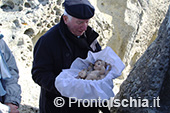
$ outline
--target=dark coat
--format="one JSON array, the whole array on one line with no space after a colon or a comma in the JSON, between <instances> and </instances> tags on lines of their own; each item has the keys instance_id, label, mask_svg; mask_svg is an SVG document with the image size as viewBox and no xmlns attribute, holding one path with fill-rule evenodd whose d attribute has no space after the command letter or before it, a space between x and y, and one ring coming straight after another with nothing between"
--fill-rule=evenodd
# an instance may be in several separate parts
<instances>
[{"instance_id":1,"label":"dark coat","mask_svg":"<svg viewBox=\"0 0 170 113\"><path fill-rule=\"evenodd\" d=\"M39 85L41 86L40 103L40 113L93 113L98 113L97 108L77 108L76 103L74 108L74 106L70 108L68 106L68 98L64 97L62 98L64 98L66 102L64 106L60 108L55 106L53 102L56 97L62 97L60 93L56 90L54 83L55 83L55 79L63 69L69 69L71 65L74 60L78 57L85 58L87 57L87 53L89 50L92 51L100 51L101 49L100 45L95 41L98 36L99 35L95 32L89 27L88 28L85 34L82 39L84 40L85 38L85 41L80 41L80 45L76 44L77 37L73 40L69 37L73 37L75 38L69 31L67 27L64 23L62 17L60 23L51 28L48 32L41 37L40 38L37 42L34 49L34 58L32 72L32 77L35 82ZM93 45L94 47L91 46ZM80 111L77 110L79 109Z\"/></svg>"}]
</instances>

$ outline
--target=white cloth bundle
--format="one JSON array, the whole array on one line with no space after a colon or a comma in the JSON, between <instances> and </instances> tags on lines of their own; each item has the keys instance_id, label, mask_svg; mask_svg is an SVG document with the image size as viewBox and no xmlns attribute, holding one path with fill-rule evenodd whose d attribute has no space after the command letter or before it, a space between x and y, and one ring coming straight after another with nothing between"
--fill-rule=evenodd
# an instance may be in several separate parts
<instances>
[{"instance_id":1,"label":"white cloth bundle","mask_svg":"<svg viewBox=\"0 0 170 113\"><path fill-rule=\"evenodd\" d=\"M121 60L116 54L110 47L107 47L101 51L94 53L90 51L88 53L88 57L85 59L77 58L72 64L70 69L63 69L61 73L57 76L55 82L55 86L62 96L69 97L74 97L78 99L99 99L97 98L104 99L110 99L110 97L114 97L114 94L112 90L113 88L113 81L112 79L116 78L121 75L122 72L125 67L125 66ZM75 78L82 69L86 69L88 67L89 63L93 63L98 59L100 59L110 64L111 64L112 68L106 76L106 77L100 80L89 80L79 79Z\"/></svg>"},{"instance_id":2,"label":"white cloth bundle","mask_svg":"<svg viewBox=\"0 0 170 113\"><path fill-rule=\"evenodd\" d=\"M0 113L10 113L10 107L4 104L3 105L0 101Z\"/></svg>"}]
</instances>

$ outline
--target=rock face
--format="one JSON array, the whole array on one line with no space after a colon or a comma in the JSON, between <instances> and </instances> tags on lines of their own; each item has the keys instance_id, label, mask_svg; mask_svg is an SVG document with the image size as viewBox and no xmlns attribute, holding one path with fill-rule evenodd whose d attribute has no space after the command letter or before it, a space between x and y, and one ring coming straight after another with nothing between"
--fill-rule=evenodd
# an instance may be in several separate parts
<instances>
[{"instance_id":1,"label":"rock face","mask_svg":"<svg viewBox=\"0 0 170 113\"><path fill-rule=\"evenodd\" d=\"M128 107L113 107L112 109L112 113L149 113L153 112L156 113L156 112L163 113L168 113L170 110L170 95L169 97L170 89L169 91L170 83L170 6L166 16L160 28L158 33L158 37L156 39L148 48L142 56L136 63L134 67L130 73L127 78L123 83L120 88L120 92L118 93L114 99L120 99L121 102L124 99L128 99L129 103L127 102L130 106L130 101L131 96L134 99L140 99L140 100L144 99L148 99L149 103L150 104L148 104L150 108L135 107L134 103L131 108L129 105ZM142 102L141 104L138 105L142 105Z\"/></svg>"},{"instance_id":2,"label":"rock face","mask_svg":"<svg viewBox=\"0 0 170 113\"><path fill-rule=\"evenodd\" d=\"M95 16L91 19L90 24L100 35L98 39L103 48L110 46L121 58L125 64L126 68L123 72L122 76L118 79L114 80L115 88L114 86L114 91L116 94L119 90L119 86L129 73L131 69L147 48L153 41L157 36L157 32L164 18L169 6L170 2L169 0L90 0L93 5L95 6L96 12ZM63 12L62 4L63 0L0 0L0 31L5 35L4 39L7 43L12 51L16 59L20 72L20 77L19 81L21 85L23 91L22 95L22 103L31 106L38 107L39 86L35 85L31 78L31 69L33 57L32 55L34 46L39 37L42 35L54 25L58 23ZM35 92L31 92L33 88ZM26 95L30 94L31 96Z\"/></svg>"},{"instance_id":3,"label":"rock face","mask_svg":"<svg viewBox=\"0 0 170 113\"><path fill-rule=\"evenodd\" d=\"M98 0L97 5L99 11L104 13L104 15L108 15L111 16L109 22L112 26L113 27L112 34L108 41L107 45L112 47L114 50L121 58L125 64L126 65L126 69L124 70L122 78L123 76L125 79L131 69L147 48L153 41L157 36L157 32L164 18L168 8L170 1L166 0L108 0L106 1L102 0Z\"/></svg>"}]
</instances>

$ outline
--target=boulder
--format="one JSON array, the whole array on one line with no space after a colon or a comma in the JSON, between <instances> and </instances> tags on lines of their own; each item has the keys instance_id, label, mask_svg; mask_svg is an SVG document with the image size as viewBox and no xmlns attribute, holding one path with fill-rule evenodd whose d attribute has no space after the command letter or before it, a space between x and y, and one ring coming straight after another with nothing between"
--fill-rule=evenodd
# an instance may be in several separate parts
<instances>
[{"instance_id":1,"label":"boulder","mask_svg":"<svg viewBox=\"0 0 170 113\"><path fill-rule=\"evenodd\" d=\"M162 113L166 113L170 111L170 95L169 97L170 89L169 91L170 83L170 6L169 9L163 22L160 27L158 32L158 36L155 41L151 44L140 58L135 64L133 69L131 71L127 78L122 84L118 93L115 97L114 100L118 99L121 103L125 98L126 100L126 105L129 105L125 107L122 106L118 107L113 106L111 109L111 112L114 113L158 113L156 112ZM131 99L136 99L137 101L136 103ZM147 102L146 104L146 100L147 98Z\"/></svg>"}]
</instances>

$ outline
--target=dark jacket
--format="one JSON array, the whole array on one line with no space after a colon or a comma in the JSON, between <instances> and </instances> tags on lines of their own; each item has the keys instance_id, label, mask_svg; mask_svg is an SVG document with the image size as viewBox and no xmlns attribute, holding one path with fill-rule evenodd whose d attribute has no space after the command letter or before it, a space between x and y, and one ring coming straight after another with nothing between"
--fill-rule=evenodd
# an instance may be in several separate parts
<instances>
[{"instance_id":1,"label":"dark jacket","mask_svg":"<svg viewBox=\"0 0 170 113\"><path fill-rule=\"evenodd\" d=\"M55 79L63 69L69 69L71 65L74 60L78 57L85 58L87 57L87 53L89 50L94 52L102 50L96 39L99 35L89 27L88 28L84 35L79 38L76 37L72 34L69 31L67 27L64 23L62 17L60 23L51 28L46 34L41 37L40 38L36 44L34 50L34 58L32 72L32 77L35 82L39 85L41 86L40 103L40 113L81 113L97 113L97 108L77 108L75 103L75 107L69 108L68 105L68 98L64 97L62 98L64 98L66 102L64 106L60 108L55 107L53 102L56 97L62 97L58 91L56 89L54 85L55 81ZM80 111L77 110L79 109Z\"/></svg>"}]
</instances>

